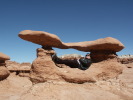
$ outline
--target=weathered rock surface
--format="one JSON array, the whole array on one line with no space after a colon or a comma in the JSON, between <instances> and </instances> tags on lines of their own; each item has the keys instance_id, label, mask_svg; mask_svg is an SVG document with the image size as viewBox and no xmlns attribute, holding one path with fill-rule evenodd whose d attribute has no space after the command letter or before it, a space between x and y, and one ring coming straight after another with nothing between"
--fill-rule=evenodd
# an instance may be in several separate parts
<instances>
[{"instance_id":1,"label":"weathered rock surface","mask_svg":"<svg viewBox=\"0 0 133 100\"><path fill-rule=\"evenodd\" d=\"M118 75L122 73L123 69L122 65L123 67L123 65L117 62L117 59L110 59L110 60L98 62L99 63L94 63L88 68L90 69L85 70L85 71L77 69L78 68L73 69L68 67L59 68L60 73L59 75L68 82L77 83L79 83L92 82L92 83L100 80L108 80L108 79L117 77Z\"/></svg>"},{"instance_id":2,"label":"weathered rock surface","mask_svg":"<svg viewBox=\"0 0 133 100\"><path fill-rule=\"evenodd\" d=\"M73 83L79 83L92 82L92 83L97 81L98 80L105 80L116 77L120 74L122 73L122 64L118 63L117 60L118 59L108 59L108 60L96 63L93 63L90 67L90 68L84 71L77 68L74 69L69 67L70 66L62 67L57 67L54 63L51 58L51 55L55 52L52 50L47 50L42 48L38 48L40 49L37 49L37 59L34 60L32 64L31 70L31 74L30 78L33 83L37 83L49 81L65 81Z\"/></svg>"},{"instance_id":3,"label":"weathered rock surface","mask_svg":"<svg viewBox=\"0 0 133 100\"><path fill-rule=\"evenodd\" d=\"M123 55L118 57L118 61L122 63L122 64L126 64L131 63L133 62L133 55Z\"/></svg>"},{"instance_id":4,"label":"weathered rock surface","mask_svg":"<svg viewBox=\"0 0 133 100\"><path fill-rule=\"evenodd\" d=\"M29 75L31 67L31 63L27 62L23 63L19 63L14 61L6 61L6 65L7 69L11 72L9 73L15 73L15 74L20 76L23 77L29 77Z\"/></svg>"},{"instance_id":5,"label":"weathered rock surface","mask_svg":"<svg viewBox=\"0 0 133 100\"><path fill-rule=\"evenodd\" d=\"M90 54L91 58L93 62L99 62L104 60L113 59L117 58L117 56L116 52L108 50L102 50L98 51L92 51Z\"/></svg>"},{"instance_id":6,"label":"weathered rock surface","mask_svg":"<svg viewBox=\"0 0 133 100\"><path fill-rule=\"evenodd\" d=\"M33 62L31 68L30 78L33 83L45 82L49 80L58 80L59 76L57 74L57 67L56 67L54 62L53 61L52 62L51 55L55 53L52 49L46 50L42 48L38 48L37 51L37 57Z\"/></svg>"},{"instance_id":7,"label":"weathered rock surface","mask_svg":"<svg viewBox=\"0 0 133 100\"><path fill-rule=\"evenodd\" d=\"M19 77L12 73L6 80L0 81L0 96L1 100L132 100L133 98L133 74L132 76L133 70L133 65L132 63L132 68L129 68L125 66L124 69L123 73L116 78L111 79L102 81L98 81L95 83L91 83L87 82L83 84L77 84L65 82L58 81L41 83L32 85L31 81L26 77Z\"/></svg>"},{"instance_id":8,"label":"weathered rock surface","mask_svg":"<svg viewBox=\"0 0 133 100\"><path fill-rule=\"evenodd\" d=\"M67 48L61 41L58 36L55 35L47 32L39 31L23 30L25 31L21 31L19 34L19 37L25 40L38 44L44 46L55 47L63 49L66 49Z\"/></svg>"},{"instance_id":9,"label":"weathered rock surface","mask_svg":"<svg viewBox=\"0 0 133 100\"><path fill-rule=\"evenodd\" d=\"M5 66L0 66L0 80L3 80L7 78L10 74L10 73Z\"/></svg>"},{"instance_id":10,"label":"weathered rock surface","mask_svg":"<svg viewBox=\"0 0 133 100\"><path fill-rule=\"evenodd\" d=\"M6 61L6 66L8 69L8 70L12 72L12 71L16 72L14 71L23 71L28 70L29 72L31 68L31 64L29 62L25 63L20 63L13 61Z\"/></svg>"},{"instance_id":11,"label":"weathered rock surface","mask_svg":"<svg viewBox=\"0 0 133 100\"><path fill-rule=\"evenodd\" d=\"M71 43L65 43L65 46L66 44L69 48L73 48L81 51L89 52L96 51L107 50L117 52L123 49L124 47L124 46L121 42L116 39L111 37L106 37L108 38L104 38L98 39L94 41L87 41L83 42Z\"/></svg>"},{"instance_id":12,"label":"weathered rock surface","mask_svg":"<svg viewBox=\"0 0 133 100\"><path fill-rule=\"evenodd\" d=\"M0 60L10 60L10 57L0 52Z\"/></svg>"},{"instance_id":13,"label":"weathered rock surface","mask_svg":"<svg viewBox=\"0 0 133 100\"><path fill-rule=\"evenodd\" d=\"M10 73L6 67L6 63L5 62L6 60L10 60L10 57L2 53L0 53L0 80L3 80L7 78L10 74Z\"/></svg>"},{"instance_id":14,"label":"weathered rock surface","mask_svg":"<svg viewBox=\"0 0 133 100\"><path fill-rule=\"evenodd\" d=\"M43 46L47 46L59 48L63 49L72 48L82 51L89 52L99 50L108 50L117 52L123 49L124 47L124 45L119 41L118 40L111 37L107 37L107 38L100 39L93 41L78 42L74 43L63 43L59 38L59 37L53 34L47 33L49 32L37 31L25 30L19 33L19 37L25 40L38 44Z\"/></svg>"},{"instance_id":15,"label":"weathered rock surface","mask_svg":"<svg viewBox=\"0 0 133 100\"><path fill-rule=\"evenodd\" d=\"M43 49L38 49L37 52L37 59L33 62L31 70L31 78L32 82L38 83L39 82L44 82L56 78L62 79L69 82L81 83L88 82L96 82L96 80L103 79L105 80L110 78L117 77L122 71L121 65L118 63L116 57L117 57L116 53L124 48L124 45L119 41L118 40L111 37L100 39L93 41L88 41L72 43L63 43L59 38L59 37L53 34L47 33L48 32L38 31L25 30L19 33L19 37L25 40L38 44L43 46ZM82 71L78 69L74 70L70 68L65 68L67 67L61 69L57 69L54 63L51 58L51 55L54 54L54 51L51 51L52 46L53 47L64 49L72 48L75 49L82 51L91 52L91 58L93 62L98 62L93 64L92 65L88 70L84 71ZM51 48L49 49L46 48Z\"/></svg>"}]
</instances>

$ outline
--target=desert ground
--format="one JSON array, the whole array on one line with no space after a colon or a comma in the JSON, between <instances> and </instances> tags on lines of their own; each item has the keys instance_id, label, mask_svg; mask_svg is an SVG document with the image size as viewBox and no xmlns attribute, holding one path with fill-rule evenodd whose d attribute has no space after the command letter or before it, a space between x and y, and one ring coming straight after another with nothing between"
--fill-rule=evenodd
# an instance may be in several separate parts
<instances>
[{"instance_id":1,"label":"desert ground","mask_svg":"<svg viewBox=\"0 0 133 100\"><path fill-rule=\"evenodd\" d=\"M117 77L106 80L100 80L96 82L87 82L80 84L76 83L72 83L64 81L49 81L41 83L33 84L29 79L29 73L28 71L31 65L30 63L24 63L20 64L16 62L8 61L7 64L7 68L11 69L10 70L10 75L7 79L0 81L0 99L3 100L133 100L133 75L132 77L133 69L133 62L125 62L122 64L123 70L122 74L121 74ZM15 70L21 70L19 73ZM22 71L24 68L26 70ZM19 65L19 69L17 69L18 67ZM12 70L13 68L14 70L14 71Z\"/></svg>"}]
</instances>

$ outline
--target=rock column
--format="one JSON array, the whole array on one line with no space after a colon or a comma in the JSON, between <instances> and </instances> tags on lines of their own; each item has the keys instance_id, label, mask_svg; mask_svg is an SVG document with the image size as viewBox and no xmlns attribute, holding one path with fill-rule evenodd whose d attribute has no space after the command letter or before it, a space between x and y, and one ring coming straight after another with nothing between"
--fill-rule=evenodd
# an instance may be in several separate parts
<instances>
[{"instance_id":1,"label":"rock column","mask_svg":"<svg viewBox=\"0 0 133 100\"><path fill-rule=\"evenodd\" d=\"M58 75L56 75L57 70L56 67L55 63L52 61L51 55L53 55L55 53L54 50L53 51L51 47L44 47L42 48L38 48L37 51L37 58L33 61L31 69L30 78L30 80L34 83L47 82L45 81L56 79L58 78Z\"/></svg>"}]
</instances>

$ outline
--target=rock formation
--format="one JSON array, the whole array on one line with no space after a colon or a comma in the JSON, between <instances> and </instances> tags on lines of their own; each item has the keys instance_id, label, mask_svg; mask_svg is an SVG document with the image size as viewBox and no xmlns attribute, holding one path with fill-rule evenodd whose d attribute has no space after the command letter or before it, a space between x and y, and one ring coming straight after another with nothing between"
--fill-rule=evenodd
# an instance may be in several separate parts
<instances>
[{"instance_id":1,"label":"rock formation","mask_svg":"<svg viewBox=\"0 0 133 100\"><path fill-rule=\"evenodd\" d=\"M31 64L27 62L23 63L19 63L14 61L6 61L6 65L7 69L11 72L9 73L13 73L22 77L29 77L30 70L31 68Z\"/></svg>"},{"instance_id":2,"label":"rock formation","mask_svg":"<svg viewBox=\"0 0 133 100\"><path fill-rule=\"evenodd\" d=\"M6 67L6 63L5 62L6 60L10 60L10 57L2 53L0 53L0 80L6 79L10 74L10 73Z\"/></svg>"},{"instance_id":3,"label":"rock formation","mask_svg":"<svg viewBox=\"0 0 133 100\"><path fill-rule=\"evenodd\" d=\"M100 39L93 41L75 42L77 43L65 43L61 41L59 37L53 34L47 33L49 32L37 31L25 30L19 33L19 37L25 40L38 44L44 46L54 47L62 49L72 48L82 51L89 52L99 50L97 51L102 50L106 50L113 51L117 52L123 49L124 47L124 45L119 41L118 40L111 37L107 37L107 38Z\"/></svg>"},{"instance_id":4,"label":"rock formation","mask_svg":"<svg viewBox=\"0 0 133 100\"><path fill-rule=\"evenodd\" d=\"M54 62L52 61L51 56L52 55L55 53L51 48L44 48L46 49L42 48L38 48L37 51L37 57L33 62L31 68L30 78L33 83L44 82L48 81L49 80L55 80L57 79L58 81L59 76L57 74L57 67L56 67Z\"/></svg>"},{"instance_id":5,"label":"rock formation","mask_svg":"<svg viewBox=\"0 0 133 100\"><path fill-rule=\"evenodd\" d=\"M47 47L45 46L51 47L55 47L63 49L67 49L68 47L63 44L59 38L59 37L53 34L47 33L49 32L37 31L25 30L19 33L19 37L25 40L38 44Z\"/></svg>"},{"instance_id":6,"label":"rock formation","mask_svg":"<svg viewBox=\"0 0 133 100\"><path fill-rule=\"evenodd\" d=\"M126 64L131 63L133 62L133 55L123 55L118 57L118 61L122 63L122 64Z\"/></svg>"},{"instance_id":7,"label":"rock formation","mask_svg":"<svg viewBox=\"0 0 133 100\"><path fill-rule=\"evenodd\" d=\"M58 36L46 32L26 30L19 33L19 37L25 40L38 44L43 46L43 48L37 49L37 60L36 58L33 62L31 70L31 80L36 83L39 82L44 82L49 80L60 79L64 79L65 81L78 83L91 82L95 82L96 80L103 79L105 80L111 78L118 76L121 72L122 74L122 68L120 64L118 63L116 58L117 56L116 52L117 52L123 49L124 47L124 45L119 41L118 40L111 37L100 39L93 41L88 41L72 43L64 43L60 40ZM84 71L77 69L65 68L67 69L61 68L57 68L51 58L51 55L55 53L54 52L52 49L52 47L54 47L64 49L72 48L75 49L82 51L89 52L91 52L91 58L94 63L91 66L88 70Z\"/></svg>"},{"instance_id":8,"label":"rock formation","mask_svg":"<svg viewBox=\"0 0 133 100\"><path fill-rule=\"evenodd\" d=\"M116 52L117 52L123 49L124 47L124 45L119 41L118 40L111 37L104 38L102 39L98 39L94 41L88 41L72 43L63 43L56 35L52 34L46 32L38 31L25 30L25 31L20 32L19 37L20 37L25 40L38 44L43 46L47 46L59 48L64 49L71 48L76 49L81 51L90 52L91 52L91 56L93 61L96 62L108 59L109 58L115 58L116 56Z\"/></svg>"}]
</instances>

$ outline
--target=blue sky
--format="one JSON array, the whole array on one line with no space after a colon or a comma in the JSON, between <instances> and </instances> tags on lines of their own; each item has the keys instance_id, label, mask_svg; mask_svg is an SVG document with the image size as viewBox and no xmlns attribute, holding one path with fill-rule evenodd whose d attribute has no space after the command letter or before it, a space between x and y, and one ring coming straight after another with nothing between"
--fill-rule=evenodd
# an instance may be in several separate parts
<instances>
[{"instance_id":1,"label":"blue sky","mask_svg":"<svg viewBox=\"0 0 133 100\"><path fill-rule=\"evenodd\" d=\"M111 37L115 38L121 41L125 45L125 49L117 53L118 55L133 54L132 37L133 39L133 0L0 0L0 43L1 47L0 48L0 52L1 52L10 56L12 61L23 62L32 62L36 57L36 49L42 46L20 39L18 36L19 32L23 30L27 30L44 31L57 35L63 42L73 42L90 41L95 40L100 38ZM85 55L87 53L71 49L58 49L54 48L58 56L65 54L72 54L76 53L81 55Z\"/></svg>"}]
</instances>

